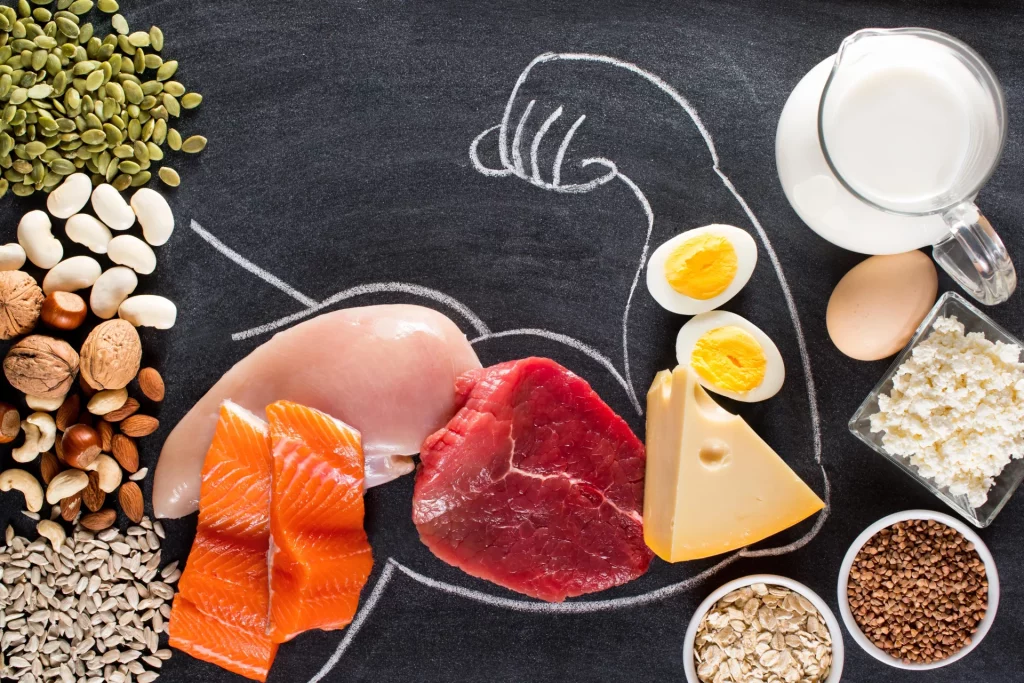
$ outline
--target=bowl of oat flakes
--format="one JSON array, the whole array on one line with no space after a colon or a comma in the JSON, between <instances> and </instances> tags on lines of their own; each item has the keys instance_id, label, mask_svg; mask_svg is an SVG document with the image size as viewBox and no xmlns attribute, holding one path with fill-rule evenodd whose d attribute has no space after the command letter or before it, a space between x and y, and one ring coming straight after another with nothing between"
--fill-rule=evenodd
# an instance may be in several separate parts
<instances>
[{"instance_id":1,"label":"bowl of oat flakes","mask_svg":"<svg viewBox=\"0 0 1024 683\"><path fill-rule=\"evenodd\" d=\"M683 658L687 683L718 683L749 680L780 681L795 683L839 683L843 669L844 651L842 635L838 621L828 605L807 586L782 576L762 574L744 577L725 584L709 595L699 606L690 622L685 636Z\"/></svg>"}]
</instances>

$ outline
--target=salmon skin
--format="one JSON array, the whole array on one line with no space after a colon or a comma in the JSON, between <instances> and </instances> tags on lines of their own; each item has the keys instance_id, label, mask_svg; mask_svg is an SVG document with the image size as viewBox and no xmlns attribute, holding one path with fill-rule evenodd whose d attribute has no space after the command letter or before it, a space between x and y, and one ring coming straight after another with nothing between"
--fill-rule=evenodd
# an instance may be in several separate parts
<instances>
[{"instance_id":1,"label":"salmon skin","mask_svg":"<svg viewBox=\"0 0 1024 683\"><path fill-rule=\"evenodd\" d=\"M207 454L202 472L201 503L196 538L180 580L169 622L170 645L196 657L253 680L265 681L278 648L267 635L269 606L268 569L266 559L270 535L271 444L266 423L237 405L227 402L222 405L212 444Z\"/></svg>"},{"instance_id":2,"label":"salmon skin","mask_svg":"<svg viewBox=\"0 0 1024 683\"><path fill-rule=\"evenodd\" d=\"M371 550L363 527L364 515L363 492L364 462L360 433L346 424L319 411L281 400L267 407L273 454L272 458L270 570L270 639L276 643L286 642L305 631L313 629L333 630L342 628L350 623L357 609L360 595L372 568Z\"/></svg>"}]
</instances>

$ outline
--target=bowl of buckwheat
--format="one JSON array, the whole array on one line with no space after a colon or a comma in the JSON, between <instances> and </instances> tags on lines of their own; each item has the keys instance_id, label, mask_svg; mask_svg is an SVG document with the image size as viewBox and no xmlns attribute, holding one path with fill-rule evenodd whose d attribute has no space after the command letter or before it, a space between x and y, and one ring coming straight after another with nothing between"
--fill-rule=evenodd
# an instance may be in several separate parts
<instances>
[{"instance_id":1,"label":"bowl of buckwheat","mask_svg":"<svg viewBox=\"0 0 1024 683\"><path fill-rule=\"evenodd\" d=\"M898 668L916 670L936 669L960 660L978 646L988 632L995 617L999 601L999 581L994 559L977 533L956 517L928 510L908 510L882 518L864 530L851 546L841 566L837 591L840 613L847 629L860 647L877 660Z\"/></svg>"},{"instance_id":2,"label":"bowl of buckwheat","mask_svg":"<svg viewBox=\"0 0 1024 683\"><path fill-rule=\"evenodd\" d=\"M807 586L782 576L762 574L744 577L725 584L709 595L697 609L686 632L683 657L687 683L721 683L725 681L774 680L807 683L839 683L844 661L844 647L839 623L827 604Z\"/></svg>"}]
</instances>

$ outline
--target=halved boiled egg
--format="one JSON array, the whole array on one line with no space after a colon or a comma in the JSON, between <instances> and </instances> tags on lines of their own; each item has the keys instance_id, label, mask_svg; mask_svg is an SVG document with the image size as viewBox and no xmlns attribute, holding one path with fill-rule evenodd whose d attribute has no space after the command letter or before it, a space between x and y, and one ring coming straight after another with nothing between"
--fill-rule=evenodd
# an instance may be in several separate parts
<instances>
[{"instance_id":1,"label":"halved boiled egg","mask_svg":"<svg viewBox=\"0 0 1024 683\"><path fill-rule=\"evenodd\" d=\"M692 315L706 312L719 307L734 297L749 281L757 260L757 247L752 237L746 232L733 226L713 224L681 233L658 247L651 256L647 269L647 286L652 296L662 307L677 314Z\"/></svg>"},{"instance_id":2,"label":"halved boiled egg","mask_svg":"<svg viewBox=\"0 0 1024 683\"><path fill-rule=\"evenodd\" d=\"M710 391L744 402L755 402L765 400L777 394L785 381L785 369L782 357L776 345L761 329L741 316L726 311L713 311L695 316L683 326L678 335L676 349L678 364L694 368L701 386Z\"/></svg>"}]
</instances>

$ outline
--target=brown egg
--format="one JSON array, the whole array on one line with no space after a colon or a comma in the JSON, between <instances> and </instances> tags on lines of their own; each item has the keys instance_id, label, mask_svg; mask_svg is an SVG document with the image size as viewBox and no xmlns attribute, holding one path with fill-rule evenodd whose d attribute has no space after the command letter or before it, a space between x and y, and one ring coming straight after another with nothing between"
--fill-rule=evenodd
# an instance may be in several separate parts
<instances>
[{"instance_id":1,"label":"brown egg","mask_svg":"<svg viewBox=\"0 0 1024 683\"><path fill-rule=\"evenodd\" d=\"M938 286L937 272L932 259L920 250L901 254L870 257L853 268L838 283L829 300L826 316L826 322L829 335L836 347L844 354L855 359L869 361L887 358L899 352L909 341L920 324L936 301Z\"/></svg>"}]
</instances>

